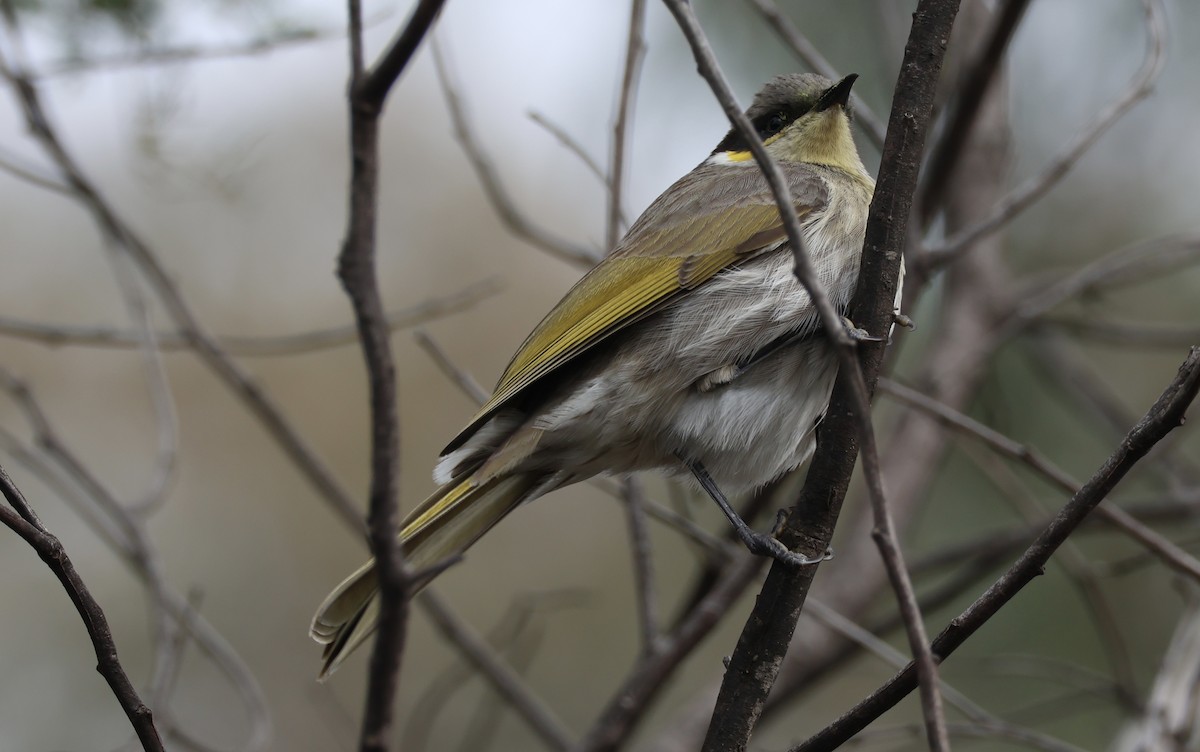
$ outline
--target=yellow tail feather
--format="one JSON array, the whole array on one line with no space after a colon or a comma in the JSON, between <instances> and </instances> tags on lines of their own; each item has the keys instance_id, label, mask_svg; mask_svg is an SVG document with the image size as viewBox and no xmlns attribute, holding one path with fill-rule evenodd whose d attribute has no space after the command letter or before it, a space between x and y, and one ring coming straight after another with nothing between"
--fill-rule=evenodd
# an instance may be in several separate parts
<instances>
[{"instance_id":1,"label":"yellow tail feather","mask_svg":"<svg viewBox=\"0 0 1200 752\"><path fill-rule=\"evenodd\" d=\"M421 571L465 550L509 513L536 484L536 476L514 475L478 484L470 479L445 485L414 509L401 525L400 539L409 571ZM374 631L378 616L377 590L374 575L374 561L369 561L338 585L319 607L310 627L310 637L325 645L324 662L319 678L323 680L333 673L345 658Z\"/></svg>"}]
</instances>

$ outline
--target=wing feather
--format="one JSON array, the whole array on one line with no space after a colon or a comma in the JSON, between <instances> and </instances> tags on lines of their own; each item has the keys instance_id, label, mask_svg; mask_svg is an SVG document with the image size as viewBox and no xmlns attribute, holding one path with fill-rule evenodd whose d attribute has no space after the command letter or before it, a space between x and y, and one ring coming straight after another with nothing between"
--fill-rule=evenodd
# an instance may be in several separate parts
<instances>
[{"instance_id":1,"label":"wing feather","mask_svg":"<svg viewBox=\"0 0 1200 752\"><path fill-rule=\"evenodd\" d=\"M677 295L704 283L726 268L777 245L785 236L774 200L757 166L704 165L685 176L655 201L639 219L613 254L587 273L529 335L504 372L492 396L466 428L443 450L443 455L460 447L489 417L520 394L610 336L666 306ZM823 210L828 196L825 182L813 168L800 164L781 164L789 181L799 217Z\"/></svg>"}]
</instances>

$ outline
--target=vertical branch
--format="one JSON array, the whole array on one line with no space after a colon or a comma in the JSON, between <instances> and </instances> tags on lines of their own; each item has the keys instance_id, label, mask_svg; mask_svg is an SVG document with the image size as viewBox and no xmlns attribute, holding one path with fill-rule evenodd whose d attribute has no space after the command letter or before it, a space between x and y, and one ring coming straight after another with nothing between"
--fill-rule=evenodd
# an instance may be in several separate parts
<instances>
[{"instance_id":1,"label":"vertical branch","mask_svg":"<svg viewBox=\"0 0 1200 752\"><path fill-rule=\"evenodd\" d=\"M648 653L655 650L659 634L659 623L654 564L647 520L646 501L643 486L634 478L625 478L621 485L622 496L625 502L632 554L639 627L643 652Z\"/></svg>"},{"instance_id":2,"label":"vertical branch","mask_svg":"<svg viewBox=\"0 0 1200 752\"><path fill-rule=\"evenodd\" d=\"M613 138L609 176L609 200L605 251L610 252L614 249L619 238L627 135L628 126L632 119L632 111L646 46L644 36L645 0L632 0L624 70L618 104L617 114L613 128Z\"/></svg>"},{"instance_id":3,"label":"vertical branch","mask_svg":"<svg viewBox=\"0 0 1200 752\"><path fill-rule=\"evenodd\" d=\"M973 61L961 84L956 90L962 94L956 100L943 134L930 156L918 203L924 225L928 224L949 182L950 177L967 142L988 90L1002 64L1007 48L1028 7L1030 0L1005 0L998 11L981 52Z\"/></svg>"},{"instance_id":4,"label":"vertical branch","mask_svg":"<svg viewBox=\"0 0 1200 752\"><path fill-rule=\"evenodd\" d=\"M397 397L388 326L378 287L375 259L379 160L378 152L379 120L386 97L440 11L443 0L423 0L373 69L365 71L360 0L349 0L349 18L351 77L349 88L351 175L347 229L338 262L338 275L351 301L367 368L371 411L371 471L368 521L370 549L375 559L380 608L379 623L370 663L367 696L359 745L363 752L387 749L408 613L409 585L397 540L399 439Z\"/></svg>"},{"instance_id":5,"label":"vertical branch","mask_svg":"<svg viewBox=\"0 0 1200 752\"><path fill-rule=\"evenodd\" d=\"M882 162L883 166L868 221L859 282L851 308L852 319L870 331L886 331L891 322L894 295L911 204L945 46L958 8L958 0L923 0L918 5L896 88ZM773 566L726 672L704 750L743 750L747 745L785 654L816 569ZM860 436L873 448L866 395L872 392L884 354L882 347L864 348L858 360L840 368L838 381L823 427L822 437L801 498L776 534L785 545L802 553L822 550L828 545L854 466ZM797 245L787 215L792 212L780 202L790 241ZM822 297L809 288L819 309ZM803 259L798 257L798 277ZM933 660L921 661L928 668ZM671 3L673 13L679 3Z\"/></svg>"}]
</instances>

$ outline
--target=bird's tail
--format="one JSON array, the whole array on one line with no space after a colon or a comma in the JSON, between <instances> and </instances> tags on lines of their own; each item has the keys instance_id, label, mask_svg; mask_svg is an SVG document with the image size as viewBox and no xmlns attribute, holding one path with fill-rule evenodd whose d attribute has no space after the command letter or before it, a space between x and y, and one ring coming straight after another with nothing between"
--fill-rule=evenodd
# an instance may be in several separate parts
<instances>
[{"instance_id":1,"label":"bird's tail","mask_svg":"<svg viewBox=\"0 0 1200 752\"><path fill-rule=\"evenodd\" d=\"M537 476L517 474L478 483L470 479L449 483L439 489L409 514L400 527L400 537L406 564L411 571L418 572L463 552L511 511L537 483ZM320 679L325 679L335 671L344 659L374 631L378 617L377 587L373 559L361 567L335 588L317 610L310 628L310 636L325 647ZM425 586L426 582L417 583L417 588Z\"/></svg>"}]
</instances>

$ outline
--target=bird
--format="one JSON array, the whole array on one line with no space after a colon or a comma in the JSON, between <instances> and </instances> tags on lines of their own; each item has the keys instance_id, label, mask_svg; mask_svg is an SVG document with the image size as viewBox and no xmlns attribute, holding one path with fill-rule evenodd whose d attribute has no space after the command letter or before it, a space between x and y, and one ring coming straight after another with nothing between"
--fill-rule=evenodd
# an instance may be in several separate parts
<instances>
[{"instance_id":1,"label":"bird","mask_svg":"<svg viewBox=\"0 0 1200 752\"><path fill-rule=\"evenodd\" d=\"M752 530L730 506L726 496L757 488L800 466L813 452L817 427L827 408L837 371L837 357L810 296L793 274L793 255L775 199L741 132L730 129L709 156L655 199L611 252L575 284L520 345L488 401L443 451L433 474L439 488L400 523L399 541L409 571L419 573L459 555L520 504L601 473L621 475L646 470L694 480L717 503L749 550L796 565L813 563L769 535ZM849 96L856 74L834 81L809 72L778 75L763 86L745 113L787 181L801 226L803 243L818 280L839 312L846 313L856 285L874 182L860 158L852 135ZM371 561L340 583L320 606L309 633L324 649L320 678L325 679L374 631L378 617L377 588ZM410 592L429 584L425 577Z\"/></svg>"}]
</instances>

